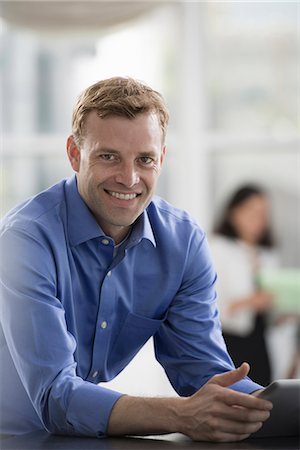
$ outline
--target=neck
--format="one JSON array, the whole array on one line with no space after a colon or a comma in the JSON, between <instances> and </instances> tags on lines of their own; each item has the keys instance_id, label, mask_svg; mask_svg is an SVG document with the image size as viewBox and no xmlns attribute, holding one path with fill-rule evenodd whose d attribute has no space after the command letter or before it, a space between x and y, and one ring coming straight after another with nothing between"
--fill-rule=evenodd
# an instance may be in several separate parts
<instances>
[{"instance_id":1,"label":"neck","mask_svg":"<svg viewBox=\"0 0 300 450\"><path fill-rule=\"evenodd\" d=\"M126 238L129 234L131 230L132 226L128 226L130 227L115 227L115 229L110 229L110 230L102 228L105 234L113 239L116 245L120 244L122 241L126 239Z\"/></svg>"}]
</instances>

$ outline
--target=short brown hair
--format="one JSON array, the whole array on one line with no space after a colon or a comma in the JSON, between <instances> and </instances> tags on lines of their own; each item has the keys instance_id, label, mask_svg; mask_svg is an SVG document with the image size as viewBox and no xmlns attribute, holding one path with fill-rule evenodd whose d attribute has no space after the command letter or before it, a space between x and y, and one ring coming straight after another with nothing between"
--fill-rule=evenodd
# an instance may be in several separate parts
<instances>
[{"instance_id":1,"label":"short brown hair","mask_svg":"<svg viewBox=\"0 0 300 450\"><path fill-rule=\"evenodd\" d=\"M77 145L81 145L87 116L91 111L96 111L100 118L105 118L113 116L122 116L128 118L133 118L140 114L150 112L157 114L160 124L162 132L162 139L164 143L169 118L169 114L164 100L161 94L141 82L131 78L114 77L96 83L87 88L79 97L73 111L72 122L72 130L73 136Z\"/></svg>"}]
</instances>

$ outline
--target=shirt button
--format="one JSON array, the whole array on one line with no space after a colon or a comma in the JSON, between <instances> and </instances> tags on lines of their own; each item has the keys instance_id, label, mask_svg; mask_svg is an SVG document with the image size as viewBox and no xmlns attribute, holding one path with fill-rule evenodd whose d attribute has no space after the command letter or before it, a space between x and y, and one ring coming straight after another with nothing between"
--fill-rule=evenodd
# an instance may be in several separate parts
<instances>
[{"instance_id":1,"label":"shirt button","mask_svg":"<svg viewBox=\"0 0 300 450\"><path fill-rule=\"evenodd\" d=\"M110 277L112 273L110 270L107 274L108 277Z\"/></svg>"},{"instance_id":2,"label":"shirt button","mask_svg":"<svg viewBox=\"0 0 300 450\"><path fill-rule=\"evenodd\" d=\"M110 241L109 240L105 238L106 239L102 239L102 241L101 241L103 245L108 245Z\"/></svg>"},{"instance_id":3,"label":"shirt button","mask_svg":"<svg viewBox=\"0 0 300 450\"><path fill-rule=\"evenodd\" d=\"M100 326L101 326L102 329L106 329L107 327L107 322L105 321L103 321Z\"/></svg>"},{"instance_id":4,"label":"shirt button","mask_svg":"<svg viewBox=\"0 0 300 450\"><path fill-rule=\"evenodd\" d=\"M93 378L96 378L98 374L98 371L95 371L92 375Z\"/></svg>"}]
</instances>

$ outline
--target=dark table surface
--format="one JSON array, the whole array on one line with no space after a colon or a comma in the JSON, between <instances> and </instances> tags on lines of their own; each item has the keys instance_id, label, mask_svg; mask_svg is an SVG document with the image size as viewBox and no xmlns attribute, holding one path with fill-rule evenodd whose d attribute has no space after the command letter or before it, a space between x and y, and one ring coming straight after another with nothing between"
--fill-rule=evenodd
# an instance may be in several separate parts
<instances>
[{"instance_id":1,"label":"dark table surface","mask_svg":"<svg viewBox=\"0 0 300 450\"><path fill-rule=\"evenodd\" d=\"M11 437L7 436L2 436L0 442L0 450L42 450L46 449L59 450L150 450L177 450L194 449L205 450L300 450L299 437L287 437L265 438L248 439L237 443L218 443L194 442L185 436L178 434L171 434L163 436L154 436L142 438L138 437L108 438L98 439L94 438L51 435L43 431L40 431L24 435Z\"/></svg>"}]
</instances>

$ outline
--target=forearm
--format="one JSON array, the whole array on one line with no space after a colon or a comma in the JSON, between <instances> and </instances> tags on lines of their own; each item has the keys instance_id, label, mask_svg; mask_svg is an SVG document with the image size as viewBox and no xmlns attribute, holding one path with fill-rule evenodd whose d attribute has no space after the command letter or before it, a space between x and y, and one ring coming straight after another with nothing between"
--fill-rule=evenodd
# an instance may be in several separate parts
<instances>
[{"instance_id":1,"label":"forearm","mask_svg":"<svg viewBox=\"0 0 300 450\"><path fill-rule=\"evenodd\" d=\"M110 416L107 431L107 435L140 435L163 434L177 432L185 434L194 440L223 441L235 441L244 439L261 427L263 421L269 417L271 405L263 400L247 394L236 392L226 387L239 381L247 375L250 367L244 363L240 368L212 377L209 382L193 395L189 397L155 398L146 398L123 396L115 403Z\"/></svg>"},{"instance_id":2,"label":"forearm","mask_svg":"<svg viewBox=\"0 0 300 450\"><path fill-rule=\"evenodd\" d=\"M165 434L175 432L181 432L180 425L180 419L179 415L180 405L184 399L179 397L155 398L147 398L127 396L123 396L115 403L110 416L107 432L108 435L140 435Z\"/></svg>"}]
</instances>

